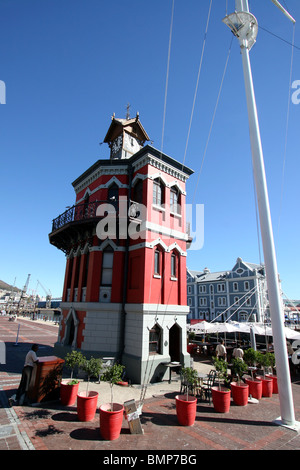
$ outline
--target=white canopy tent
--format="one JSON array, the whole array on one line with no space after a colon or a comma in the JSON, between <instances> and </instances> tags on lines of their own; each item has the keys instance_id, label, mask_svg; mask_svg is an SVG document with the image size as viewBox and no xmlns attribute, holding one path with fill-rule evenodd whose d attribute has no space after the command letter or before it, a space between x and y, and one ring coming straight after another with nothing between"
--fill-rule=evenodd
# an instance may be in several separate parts
<instances>
[{"instance_id":1,"label":"white canopy tent","mask_svg":"<svg viewBox=\"0 0 300 470\"><path fill-rule=\"evenodd\" d=\"M272 326L260 323L248 322L212 322L202 321L200 322L189 326L189 331L194 332L197 334L220 333L233 333L231 332L250 333L251 329L255 335L268 336L273 336ZM284 328L286 339L300 339L300 333L290 328L286 327Z\"/></svg>"}]
</instances>

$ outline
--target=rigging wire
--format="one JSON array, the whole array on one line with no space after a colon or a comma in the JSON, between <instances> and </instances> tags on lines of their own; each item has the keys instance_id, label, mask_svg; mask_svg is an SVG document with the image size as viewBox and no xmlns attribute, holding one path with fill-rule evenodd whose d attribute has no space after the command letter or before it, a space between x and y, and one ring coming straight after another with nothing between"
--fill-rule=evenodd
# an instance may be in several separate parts
<instances>
[{"instance_id":1,"label":"rigging wire","mask_svg":"<svg viewBox=\"0 0 300 470\"><path fill-rule=\"evenodd\" d=\"M289 45L294 49L300 50L300 47L294 44L294 40L292 43L281 37L274 33L259 25L258 26L258 27L271 35L284 42ZM295 25L294 26L295 28Z\"/></svg>"},{"instance_id":2,"label":"rigging wire","mask_svg":"<svg viewBox=\"0 0 300 470\"><path fill-rule=\"evenodd\" d=\"M248 296L252 291L251 298L253 294L254 294L257 289L257 287L255 286L249 291L245 293L247 294L245 294L236 301L225 310L223 311L212 320L211 323L212 323L218 318L222 315L223 315L229 310L236 304L245 297ZM240 307L245 304L248 299L246 297L246 299ZM229 317L230 318L232 315Z\"/></svg>"},{"instance_id":3,"label":"rigging wire","mask_svg":"<svg viewBox=\"0 0 300 470\"><path fill-rule=\"evenodd\" d=\"M284 151L283 165L282 172L281 195L280 202L279 217L278 228L279 230L282 209L283 195L284 183L285 169L287 152L288 132L289 127L290 105L291 100L292 78L293 69L294 53L294 47L292 47L291 61L290 70L289 84L288 101L287 111L286 124L285 142ZM292 43L294 44L295 38L295 23L293 26L293 39Z\"/></svg>"},{"instance_id":4,"label":"rigging wire","mask_svg":"<svg viewBox=\"0 0 300 470\"><path fill-rule=\"evenodd\" d=\"M168 90L169 74L170 62L171 50L172 38L173 26L174 16L175 0L173 0L172 6L171 21L169 37L168 57L167 64L166 82L165 89L164 107L163 118L162 132L161 147L161 154L163 151L164 138L165 124L166 113L167 97Z\"/></svg>"},{"instance_id":5,"label":"rigging wire","mask_svg":"<svg viewBox=\"0 0 300 470\"><path fill-rule=\"evenodd\" d=\"M220 86L214 111L211 124L209 131L207 140L204 152L201 163L197 181L195 191L194 190L193 203L194 201L200 177L202 171L205 158L211 135L214 122L219 102L222 90L225 77L229 60L233 42L234 36L232 36L231 41L229 48L222 78Z\"/></svg>"},{"instance_id":6,"label":"rigging wire","mask_svg":"<svg viewBox=\"0 0 300 470\"><path fill-rule=\"evenodd\" d=\"M185 161L186 157L187 149L189 141L191 128L192 124L195 106L199 83L203 60L204 53L206 42L207 35L211 12L212 4L212 0L210 2L210 3L208 15L204 37L204 41L203 42L201 55L196 84L193 102L191 114L188 131L185 149L183 161L182 166L184 166Z\"/></svg>"},{"instance_id":7,"label":"rigging wire","mask_svg":"<svg viewBox=\"0 0 300 470\"><path fill-rule=\"evenodd\" d=\"M173 0L171 18L171 22L169 40L166 83L165 92L164 109L163 120L162 135L161 154L163 150L164 133L165 129L166 106L167 102L167 94L169 75L169 70L171 50L172 35L174 18L174 0ZM187 151L188 142L193 116L196 98L200 76L202 65L205 46L212 4L212 0L210 0L210 5L206 24L206 28L199 67L193 105L188 136L186 146ZM148 383L153 366L154 360L150 361L150 354L149 355L146 366L144 374L144 383L142 387L140 399L140 405L144 401ZM164 267L164 271L162 275L162 283L161 290L163 287L164 278L165 270L165 265ZM152 286L152 277L150 281L149 298L150 299L151 288ZM150 370L148 370L150 362L151 362ZM156 309L156 317L158 311ZM164 313L162 325L164 321ZM148 373L148 380L146 380ZM182 168L184 165L183 161ZM186 156L186 150L185 153ZM185 161L185 155L184 158Z\"/></svg>"},{"instance_id":8,"label":"rigging wire","mask_svg":"<svg viewBox=\"0 0 300 470\"><path fill-rule=\"evenodd\" d=\"M169 76L171 50L173 30L174 16L175 4L175 0L172 1L171 19L170 23L169 42L168 49L167 68L165 90L164 104L163 119L162 129L161 148L161 155L163 151L164 138L165 126L166 113L167 99ZM140 407L143 402L145 397L145 396L152 366L151 366L149 374L148 381L147 378L148 367L149 365L150 359L149 355L147 360L146 367L144 372L143 381L140 398ZM149 301L150 301L152 289L152 276L150 280L149 295ZM153 252L153 258L152 267L154 262L154 249ZM157 309L158 311L158 301L157 303ZM155 315L157 316L157 310Z\"/></svg>"}]
</instances>

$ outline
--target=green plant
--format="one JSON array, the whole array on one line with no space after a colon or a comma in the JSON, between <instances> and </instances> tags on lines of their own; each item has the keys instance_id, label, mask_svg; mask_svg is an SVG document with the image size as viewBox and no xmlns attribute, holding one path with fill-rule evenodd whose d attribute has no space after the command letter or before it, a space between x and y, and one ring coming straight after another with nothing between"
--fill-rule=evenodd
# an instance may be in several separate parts
<instances>
[{"instance_id":1,"label":"green plant","mask_svg":"<svg viewBox=\"0 0 300 470\"><path fill-rule=\"evenodd\" d=\"M222 359L216 358L213 359L214 363L214 366L217 372L219 385L219 391L221 388L221 380L227 378L227 373L228 363Z\"/></svg>"},{"instance_id":2,"label":"green plant","mask_svg":"<svg viewBox=\"0 0 300 470\"><path fill-rule=\"evenodd\" d=\"M75 379L72 380L66 383L68 384L65 385L75 385L79 383L79 381Z\"/></svg>"},{"instance_id":3,"label":"green plant","mask_svg":"<svg viewBox=\"0 0 300 470\"><path fill-rule=\"evenodd\" d=\"M197 371L194 369L190 367L181 368L181 373L182 377L186 383L187 387L186 386L187 392L187 400L188 402L188 397L189 385L192 386L194 385L197 379Z\"/></svg>"},{"instance_id":4,"label":"green plant","mask_svg":"<svg viewBox=\"0 0 300 470\"><path fill-rule=\"evenodd\" d=\"M65 364L68 369L71 369L71 380L73 377L73 373L76 366L78 367L81 363L84 357L83 356L81 352L73 350L72 352L67 354L65 357Z\"/></svg>"},{"instance_id":5,"label":"green plant","mask_svg":"<svg viewBox=\"0 0 300 470\"><path fill-rule=\"evenodd\" d=\"M248 364L250 366L256 366L256 363L259 362L259 353L252 348L248 348L244 353L244 354L243 358L247 365Z\"/></svg>"},{"instance_id":6,"label":"green plant","mask_svg":"<svg viewBox=\"0 0 300 470\"><path fill-rule=\"evenodd\" d=\"M191 343L194 339L195 341L196 334L195 336L195 332L189 332L188 337L188 338Z\"/></svg>"},{"instance_id":7,"label":"green plant","mask_svg":"<svg viewBox=\"0 0 300 470\"><path fill-rule=\"evenodd\" d=\"M102 377L102 379L109 382L110 383L111 395L111 411L113 411L113 386L117 383L121 381L125 366L116 363L106 369Z\"/></svg>"},{"instance_id":8,"label":"green plant","mask_svg":"<svg viewBox=\"0 0 300 470\"><path fill-rule=\"evenodd\" d=\"M266 352L265 354L261 353L258 353L258 361L262 367L264 372L264 377L267 368L273 368L275 364L275 357L274 353Z\"/></svg>"},{"instance_id":9,"label":"green plant","mask_svg":"<svg viewBox=\"0 0 300 470\"><path fill-rule=\"evenodd\" d=\"M241 359L239 358L234 358L232 361L233 366L232 368L235 374L237 375L239 385L241 382L241 378L244 373L247 372L248 368L247 364Z\"/></svg>"},{"instance_id":10,"label":"green plant","mask_svg":"<svg viewBox=\"0 0 300 470\"><path fill-rule=\"evenodd\" d=\"M102 368L102 361L100 358L96 358L92 357L88 359L84 357L80 364L81 369L86 372L88 377L87 382L87 387L86 394L88 395L89 382L91 377L98 377Z\"/></svg>"}]
</instances>

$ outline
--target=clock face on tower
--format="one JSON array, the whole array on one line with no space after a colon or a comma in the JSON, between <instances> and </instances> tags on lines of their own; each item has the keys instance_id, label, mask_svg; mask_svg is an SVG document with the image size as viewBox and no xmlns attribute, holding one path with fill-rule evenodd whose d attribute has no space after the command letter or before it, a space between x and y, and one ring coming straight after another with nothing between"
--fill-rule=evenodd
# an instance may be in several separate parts
<instances>
[{"instance_id":1,"label":"clock face on tower","mask_svg":"<svg viewBox=\"0 0 300 470\"><path fill-rule=\"evenodd\" d=\"M122 136L118 136L113 142L111 148L112 154L115 155L121 149L122 145Z\"/></svg>"}]
</instances>

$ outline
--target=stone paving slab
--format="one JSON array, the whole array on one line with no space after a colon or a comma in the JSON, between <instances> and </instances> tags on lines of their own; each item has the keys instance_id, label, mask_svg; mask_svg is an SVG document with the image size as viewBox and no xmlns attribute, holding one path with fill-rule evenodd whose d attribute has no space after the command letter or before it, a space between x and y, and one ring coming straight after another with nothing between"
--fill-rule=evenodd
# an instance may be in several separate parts
<instances>
[{"instance_id":1,"label":"stone paving slab","mask_svg":"<svg viewBox=\"0 0 300 470\"><path fill-rule=\"evenodd\" d=\"M221 414L215 412L212 404L198 401L196 421L192 427L179 426L176 415L175 396L179 391L180 381L174 376L171 384L165 382L148 387L140 419L144 433L140 435L130 434L128 423L124 418L120 437L115 441L104 441L100 433L98 409L93 421L85 423L78 421L76 406L64 407L57 401L31 406L19 406L9 407L7 399L15 393L19 382L23 353L32 341L32 330L24 327L22 331L28 343L22 343L22 351L12 346L7 369L0 370L0 450L93 450L102 451L97 457L97 462L101 464L101 459L129 455L137 457L140 462L155 454L165 456L180 454L183 459L196 454L197 463L201 463L201 450L216 451L287 450L300 450L300 434L285 427L273 423L280 414L279 395L274 395L270 398L262 398L258 404L249 404L245 407L236 406L232 401L229 413ZM114 391L115 401L123 402L130 398L139 400L141 390L138 386L125 388L116 386ZM300 375L292 378L292 386L296 418L300 422ZM92 383L90 389L95 388L99 391L99 403L107 400L109 395L109 385L102 383ZM209 362L203 360L200 364L194 363L195 367L208 371L212 366ZM45 332L47 351L51 348L51 333ZM81 388L87 385L82 381Z\"/></svg>"}]
</instances>

